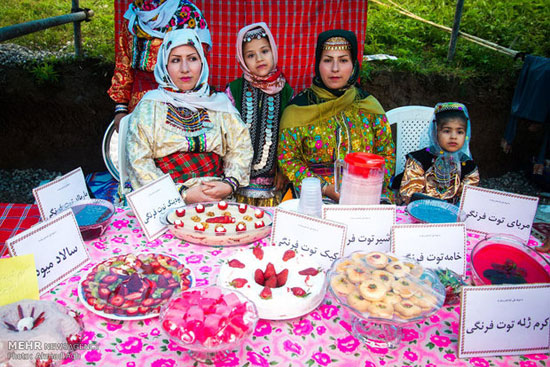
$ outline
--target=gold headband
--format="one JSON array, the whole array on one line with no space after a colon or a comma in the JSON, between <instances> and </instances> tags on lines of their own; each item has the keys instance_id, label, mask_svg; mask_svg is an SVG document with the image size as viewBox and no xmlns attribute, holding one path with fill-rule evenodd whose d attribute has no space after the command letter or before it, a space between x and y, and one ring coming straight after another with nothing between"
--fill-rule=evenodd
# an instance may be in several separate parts
<instances>
[{"instance_id":1,"label":"gold headband","mask_svg":"<svg viewBox=\"0 0 550 367\"><path fill-rule=\"evenodd\" d=\"M331 37L324 43L322 49L325 50L351 50L351 45L345 38L341 37Z\"/></svg>"}]
</instances>

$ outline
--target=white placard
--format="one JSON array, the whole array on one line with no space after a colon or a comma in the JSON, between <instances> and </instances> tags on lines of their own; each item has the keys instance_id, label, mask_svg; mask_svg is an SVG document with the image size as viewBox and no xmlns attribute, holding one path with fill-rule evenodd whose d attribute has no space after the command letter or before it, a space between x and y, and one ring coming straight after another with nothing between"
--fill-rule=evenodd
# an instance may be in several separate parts
<instances>
[{"instance_id":1,"label":"white placard","mask_svg":"<svg viewBox=\"0 0 550 367\"><path fill-rule=\"evenodd\" d=\"M309 252L310 256L318 262L320 266L327 270L331 267L333 261L342 256L345 243L347 226L343 224L338 223L327 220L277 208L274 213L272 230L271 235L271 241L277 245L287 247L303 253Z\"/></svg>"},{"instance_id":2,"label":"white placard","mask_svg":"<svg viewBox=\"0 0 550 367\"><path fill-rule=\"evenodd\" d=\"M447 268L462 276L465 273L466 267L465 255L466 251L466 229L464 223L443 223L439 224L408 224L396 225L392 227L392 251L397 255L409 257L417 261L424 266L430 268Z\"/></svg>"},{"instance_id":3,"label":"white placard","mask_svg":"<svg viewBox=\"0 0 550 367\"><path fill-rule=\"evenodd\" d=\"M322 211L322 218L347 225L347 236L343 256L347 256L355 251L371 251L390 252L390 238L391 227L396 223L396 209L395 205L324 205Z\"/></svg>"},{"instance_id":4,"label":"white placard","mask_svg":"<svg viewBox=\"0 0 550 367\"><path fill-rule=\"evenodd\" d=\"M33 254L34 256L40 294L45 293L64 279L89 262L90 258L84 243L74 213L70 210L46 221L38 223L31 228L7 240L7 245L11 256L17 256L29 254Z\"/></svg>"},{"instance_id":5,"label":"white placard","mask_svg":"<svg viewBox=\"0 0 550 367\"><path fill-rule=\"evenodd\" d=\"M149 241L154 240L168 229L167 225L162 224L161 219L168 209L184 205L182 198L178 192L172 179L169 174L166 174L156 180L128 194L127 199L129 204L137 218L140 225Z\"/></svg>"},{"instance_id":6,"label":"white placard","mask_svg":"<svg viewBox=\"0 0 550 367\"><path fill-rule=\"evenodd\" d=\"M59 178L33 189L33 195L36 200L42 220L45 220L53 217L68 209L79 201L89 199L89 195L82 169L80 167Z\"/></svg>"},{"instance_id":7,"label":"white placard","mask_svg":"<svg viewBox=\"0 0 550 367\"><path fill-rule=\"evenodd\" d=\"M464 211L466 215L465 225L468 230L484 234L501 233L513 235L518 237L526 243L528 242L539 199L535 197L528 196L487 189L466 185L461 198L460 209Z\"/></svg>"},{"instance_id":8,"label":"white placard","mask_svg":"<svg viewBox=\"0 0 550 367\"><path fill-rule=\"evenodd\" d=\"M462 301L459 336L458 358L466 358L480 356L533 354L550 352L550 289L550 284L527 284L516 286L503 285L495 286L462 287Z\"/></svg>"}]
</instances>

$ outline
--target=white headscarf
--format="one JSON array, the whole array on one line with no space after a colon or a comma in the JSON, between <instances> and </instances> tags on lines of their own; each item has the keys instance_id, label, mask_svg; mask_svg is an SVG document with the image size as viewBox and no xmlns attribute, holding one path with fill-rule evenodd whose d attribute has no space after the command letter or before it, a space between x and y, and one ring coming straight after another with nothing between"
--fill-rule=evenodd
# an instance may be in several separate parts
<instances>
[{"instance_id":1,"label":"white headscarf","mask_svg":"<svg viewBox=\"0 0 550 367\"><path fill-rule=\"evenodd\" d=\"M184 107L194 111L201 109L214 111L227 112L237 114L238 112L224 93L219 93L215 92L211 94L208 83L209 69L200 40L196 32L191 29L178 29L167 33L162 44L159 49L157 61L154 71L155 78L159 86L157 89L147 92L142 99L145 100L155 100L166 103L169 103L177 107ZM170 54L173 49L182 45L188 45L194 47L199 56L202 63L202 68L200 76L196 86L192 90L186 91L178 91L178 88L171 79L167 69L167 66Z\"/></svg>"}]
</instances>

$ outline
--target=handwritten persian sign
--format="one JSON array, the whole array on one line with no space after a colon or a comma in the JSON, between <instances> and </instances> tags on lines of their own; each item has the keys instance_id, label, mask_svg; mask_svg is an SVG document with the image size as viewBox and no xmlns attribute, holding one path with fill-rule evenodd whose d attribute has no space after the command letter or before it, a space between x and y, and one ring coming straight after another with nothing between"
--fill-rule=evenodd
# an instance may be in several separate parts
<instances>
[{"instance_id":1,"label":"handwritten persian sign","mask_svg":"<svg viewBox=\"0 0 550 367\"><path fill-rule=\"evenodd\" d=\"M63 176L43 185L33 189L33 195L36 200L42 220L45 220L53 217L68 209L78 201L90 199L82 169L80 167Z\"/></svg>"},{"instance_id":2,"label":"handwritten persian sign","mask_svg":"<svg viewBox=\"0 0 550 367\"><path fill-rule=\"evenodd\" d=\"M436 268L438 267L447 268L461 275L465 273L466 230L464 223L443 223L441 224L408 224L396 225L392 227L392 252L398 255L409 257L417 261L424 266L430 268Z\"/></svg>"},{"instance_id":3,"label":"handwritten persian sign","mask_svg":"<svg viewBox=\"0 0 550 367\"><path fill-rule=\"evenodd\" d=\"M537 208L539 197L534 197L509 193L500 191L492 190L466 185L463 192L461 199L460 209L464 211L466 215L465 225L467 229L472 231L486 234L493 233L501 233L513 235L518 237L526 243L528 242Z\"/></svg>"},{"instance_id":4,"label":"handwritten persian sign","mask_svg":"<svg viewBox=\"0 0 550 367\"><path fill-rule=\"evenodd\" d=\"M277 245L293 249L304 254L309 253L323 268L328 270L334 260L341 257L343 253L345 243L347 226L346 225L306 215L299 213L280 209L276 209L273 218L273 225L271 235L271 241Z\"/></svg>"},{"instance_id":5,"label":"handwritten persian sign","mask_svg":"<svg viewBox=\"0 0 550 367\"><path fill-rule=\"evenodd\" d=\"M17 256L33 254L36 268L35 270L41 295L90 261L89 255L85 246L76 220L72 211L66 211L51 219L37 224L31 228L9 239L7 243L11 256Z\"/></svg>"},{"instance_id":6,"label":"handwritten persian sign","mask_svg":"<svg viewBox=\"0 0 550 367\"><path fill-rule=\"evenodd\" d=\"M393 205L325 205L322 214L323 219L346 224L347 226L347 236L343 256L347 256L354 251L373 251L390 252L390 235L391 227L396 223L396 207Z\"/></svg>"},{"instance_id":7,"label":"handwritten persian sign","mask_svg":"<svg viewBox=\"0 0 550 367\"><path fill-rule=\"evenodd\" d=\"M127 195L127 199L129 204L137 218L140 225L149 241L154 240L169 228L160 221L168 209L185 205L175 186L173 181L169 174L165 175L150 183Z\"/></svg>"},{"instance_id":8,"label":"handwritten persian sign","mask_svg":"<svg viewBox=\"0 0 550 367\"><path fill-rule=\"evenodd\" d=\"M466 358L479 356L532 354L550 352L550 289L550 284L527 284L518 286L511 286L505 285L495 286L463 287L462 295L458 353L459 358Z\"/></svg>"},{"instance_id":9,"label":"handwritten persian sign","mask_svg":"<svg viewBox=\"0 0 550 367\"><path fill-rule=\"evenodd\" d=\"M39 293L38 282L35 267L34 255L29 254L27 255L19 256L8 258L0 259L0 306L16 302L25 299L32 299L39 300Z\"/></svg>"}]
</instances>

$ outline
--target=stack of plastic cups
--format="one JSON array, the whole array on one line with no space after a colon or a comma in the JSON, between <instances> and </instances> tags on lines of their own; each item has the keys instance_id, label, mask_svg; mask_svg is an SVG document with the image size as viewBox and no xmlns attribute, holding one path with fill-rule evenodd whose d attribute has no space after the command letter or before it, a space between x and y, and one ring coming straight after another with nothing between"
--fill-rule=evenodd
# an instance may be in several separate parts
<instances>
[{"instance_id":1,"label":"stack of plastic cups","mask_svg":"<svg viewBox=\"0 0 550 367\"><path fill-rule=\"evenodd\" d=\"M313 177L308 177L303 180L302 183L300 196L298 208L298 212L305 214L310 216L321 217L322 211L322 197L321 186L319 178Z\"/></svg>"}]
</instances>

